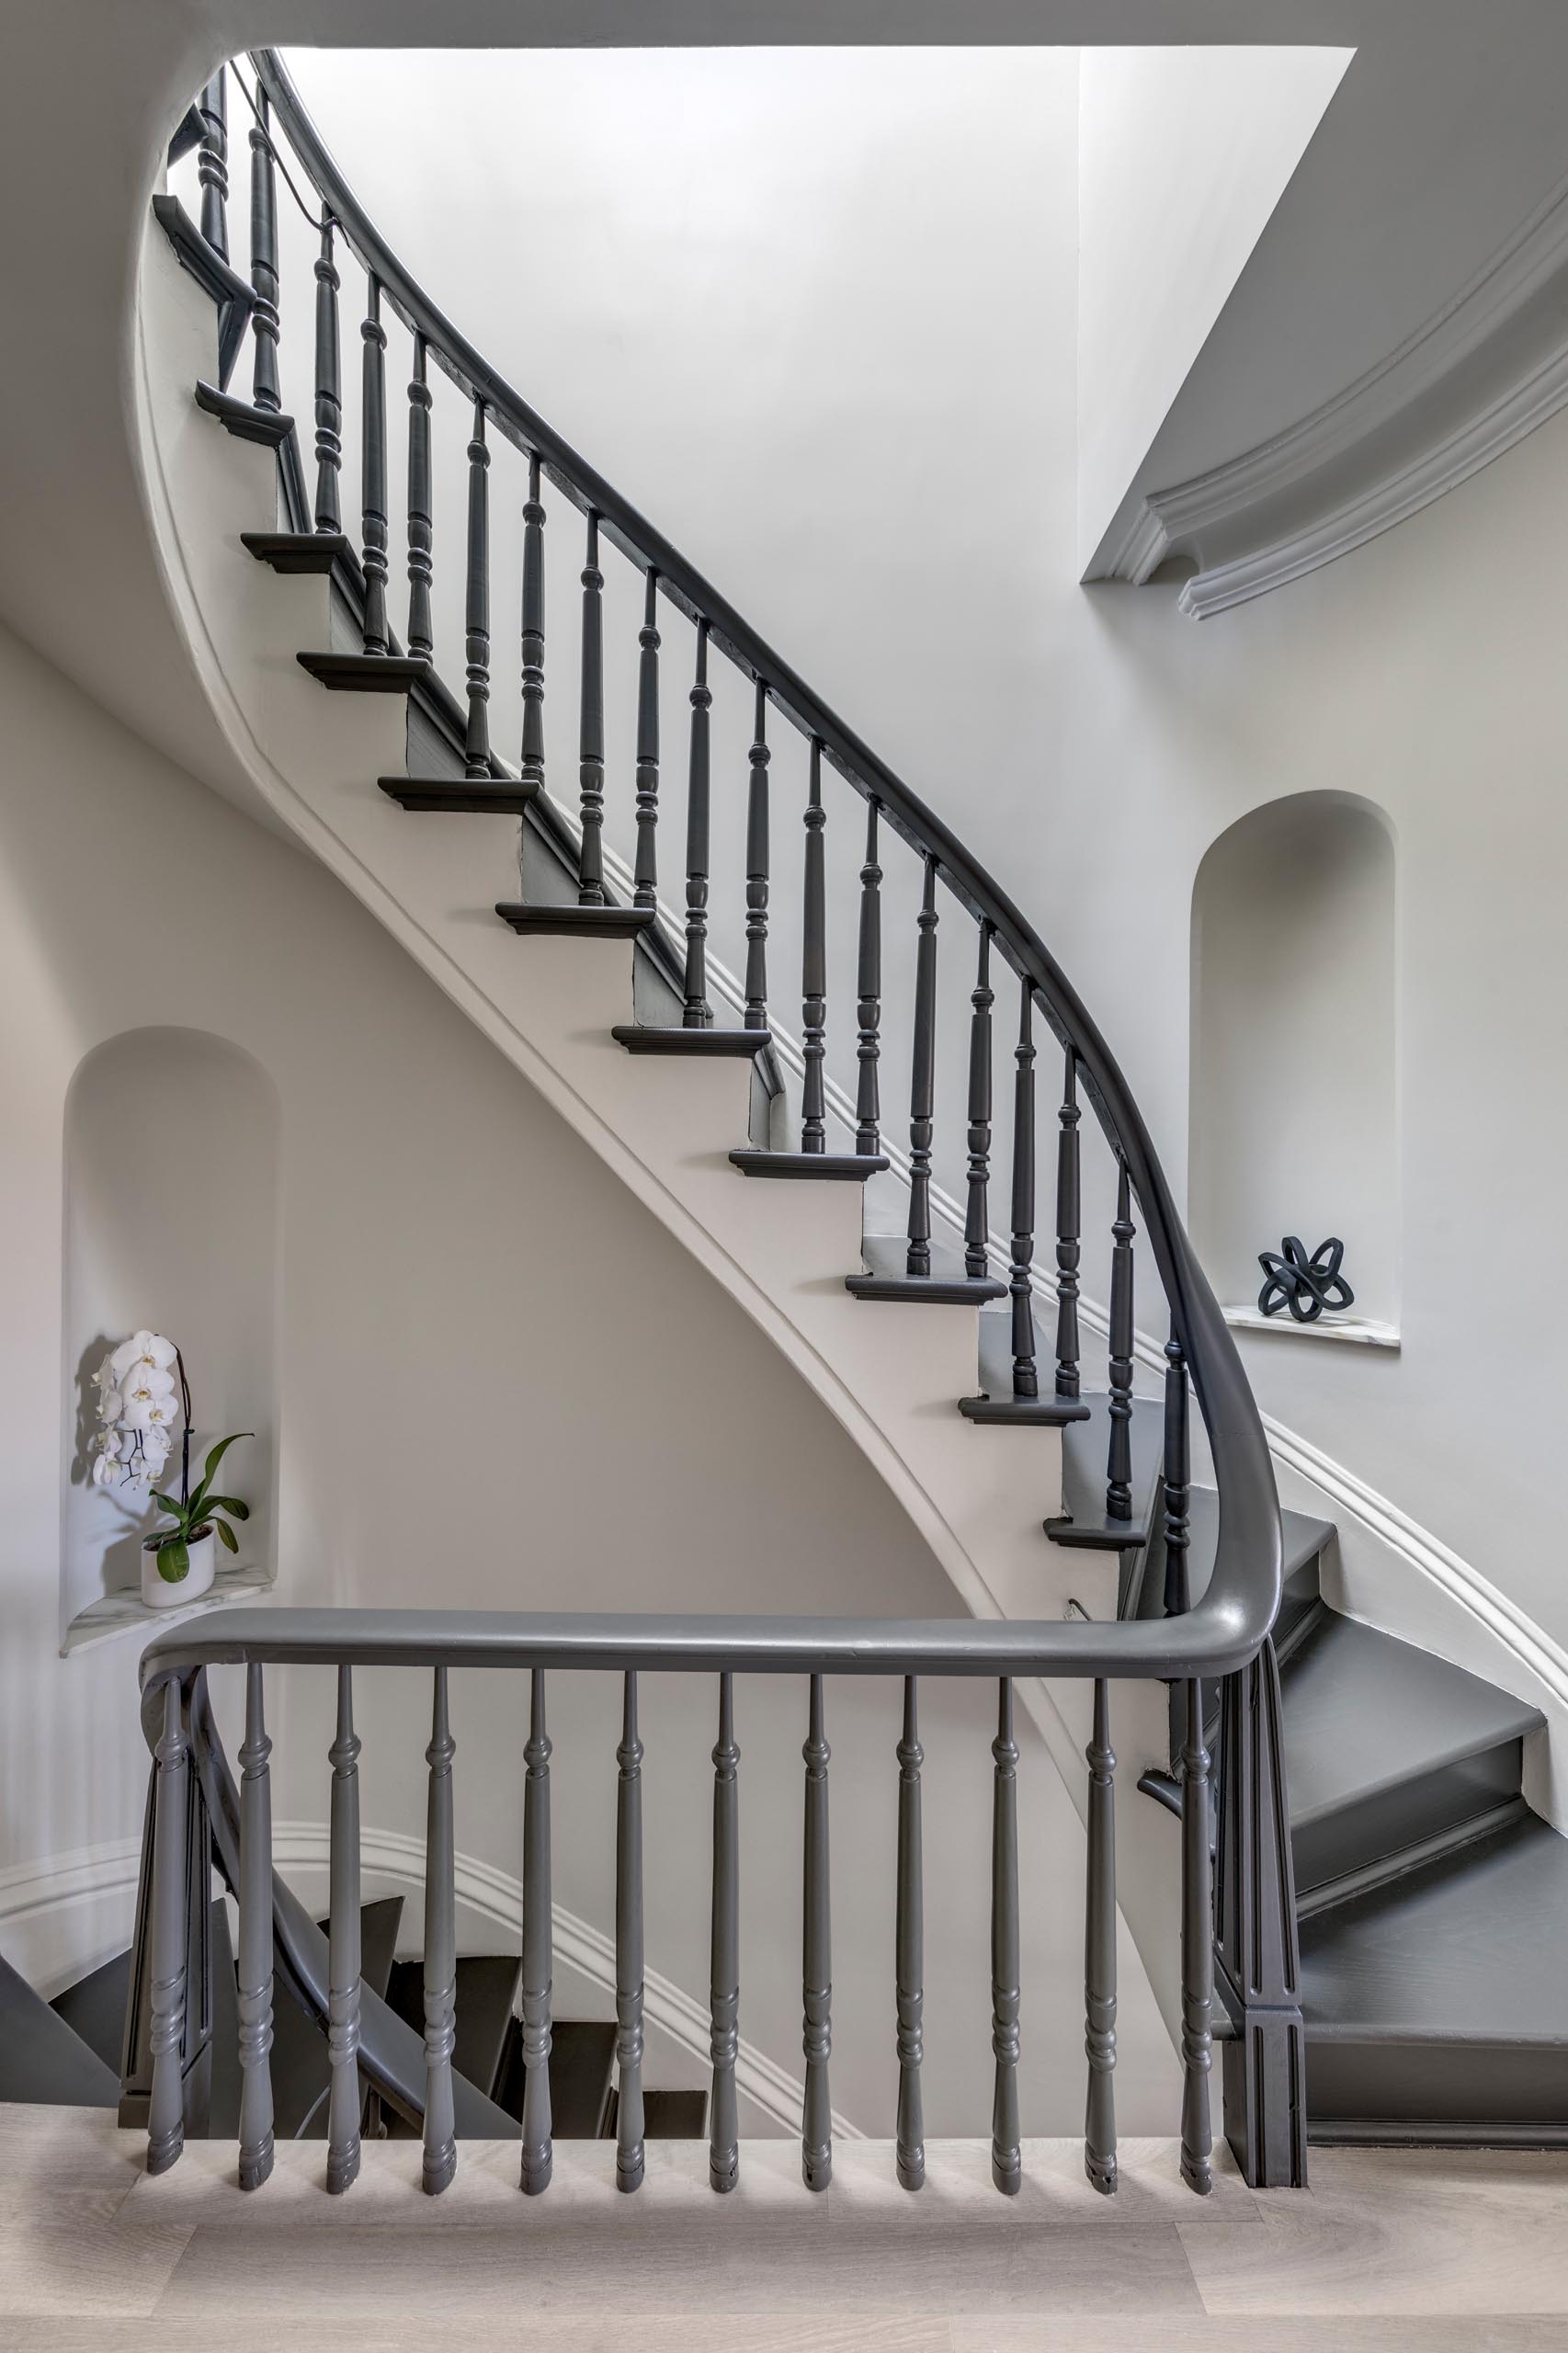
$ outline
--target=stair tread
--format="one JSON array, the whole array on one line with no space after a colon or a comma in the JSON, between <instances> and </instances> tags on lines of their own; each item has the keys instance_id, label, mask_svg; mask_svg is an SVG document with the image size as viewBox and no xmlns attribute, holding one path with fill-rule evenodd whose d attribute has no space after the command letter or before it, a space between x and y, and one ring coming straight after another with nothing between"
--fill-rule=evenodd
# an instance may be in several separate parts
<instances>
[{"instance_id":1,"label":"stair tread","mask_svg":"<svg viewBox=\"0 0 1568 2353\"><path fill-rule=\"evenodd\" d=\"M1219 1496L1212 1488L1194 1486L1189 1498L1188 1585L1191 1600L1196 1602L1207 1589L1217 1552L1219 1526ZM1280 1510L1283 1552L1283 1579L1287 1585L1315 1559L1336 1532L1335 1523L1295 1511Z\"/></svg>"},{"instance_id":2,"label":"stair tread","mask_svg":"<svg viewBox=\"0 0 1568 2353\"><path fill-rule=\"evenodd\" d=\"M961 1252L935 1245L930 1248L930 1272L924 1276L911 1276L907 1270L908 1242L904 1235L866 1235L862 1242L863 1273L846 1277L846 1287L856 1298L871 1301L980 1305L1005 1296L1005 1286L990 1275L977 1278L967 1275Z\"/></svg>"},{"instance_id":3,"label":"stair tread","mask_svg":"<svg viewBox=\"0 0 1568 2353\"><path fill-rule=\"evenodd\" d=\"M121 2064L126 2008L129 1992L131 1955L128 1947L56 1996L49 2006L117 2077Z\"/></svg>"},{"instance_id":4,"label":"stair tread","mask_svg":"<svg viewBox=\"0 0 1568 2353\"><path fill-rule=\"evenodd\" d=\"M1568 1981L1562 1961L1568 1941L1568 1840L1534 1815L1304 1921L1301 1929L1303 2009L1310 2037L1568 2047Z\"/></svg>"},{"instance_id":5,"label":"stair tread","mask_svg":"<svg viewBox=\"0 0 1568 2353\"><path fill-rule=\"evenodd\" d=\"M41 1997L4 1957L0 1957L0 2101L115 2109L120 2097L118 2066L111 2068L51 2006Z\"/></svg>"},{"instance_id":6,"label":"stair tread","mask_svg":"<svg viewBox=\"0 0 1568 2353\"><path fill-rule=\"evenodd\" d=\"M256 559L284 575L292 576L330 574L335 563L350 562L354 553L350 541L343 532L248 531L241 533L241 544Z\"/></svg>"},{"instance_id":7,"label":"stair tread","mask_svg":"<svg viewBox=\"0 0 1568 2353\"><path fill-rule=\"evenodd\" d=\"M1293 1830L1298 1831L1376 1791L1426 1779L1445 1767L1515 1740L1541 1726L1540 1711L1438 1657L1328 1609L1282 1667L1285 1745Z\"/></svg>"},{"instance_id":8,"label":"stair tread","mask_svg":"<svg viewBox=\"0 0 1568 2353\"><path fill-rule=\"evenodd\" d=\"M542 903L496 902L495 913L520 935L593 937L615 938L631 938L656 926L657 910L649 907L587 905Z\"/></svg>"},{"instance_id":9,"label":"stair tread","mask_svg":"<svg viewBox=\"0 0 1568 2353\"><path fill-rule=\"evenodd\" d=\"M537 786L498 777L472 781L460 776L428 778L407 776L378 778L379 789L410 813L522 815L538 795Z\"/></svg>"},{"instance_id":10,"label":"stair tread","mask_svg":"<svg viewBox=\"0 0 1568 2353\"><path fill-rule=\"evenodd\" d=\"M865 1182L873 1175L886 1170L890 1164L883 1154L803 1154L793 1151L773 1151L749 1147L731 1151L730 1161L744 1174L751 1177L789 1180Z\"/></svg>"},{"instance_id":11,"label":"stair tread","mask_svg":"<svg viewBox=\"0 0 1568 2353\"><path fill-rule=\"evenodd\" d=\"M632 1053L658 1056L702 1058L750 1058L771 1046L771 1031L760 1029L708 1027L700 1029L683 1026L631 1023L614 1026L611 1034L615 1040Z\"/></svg>"},{"instance_id":12,"label":"stair tread","mask_svg":"<svg viewBox=\"0 0 1568 2353\"><path fill-rule=\"evenodd\" d=\"M1163 1459L1163 1406L1160 1401L1133 1396L1130 1427L1131 1518L1113 1523L1106 1515L1106 1472L1110 1425L1108 1392L1087 1392L1081 1401L1088 1410L1086 1418L1067 1427L1062 1442L1062 1514L1049 1518L1044 1524L1052 1540L1067 1548L1122 1549L1145 1543L1151 1526L1150 1514Z\"/></svg>"},{"instance_id":13,"label":"stair tread","mask_svg":"<svg viewBox=\"0 0 1568 2353\"><path fill-rule=\"evenodd\" d=\"M376 654L310 650L297 654L298 664L324 687L334 690L368 691L403 694L428 676L430 666L425 658L389 654Z\"/></svg>"}]
</instances>

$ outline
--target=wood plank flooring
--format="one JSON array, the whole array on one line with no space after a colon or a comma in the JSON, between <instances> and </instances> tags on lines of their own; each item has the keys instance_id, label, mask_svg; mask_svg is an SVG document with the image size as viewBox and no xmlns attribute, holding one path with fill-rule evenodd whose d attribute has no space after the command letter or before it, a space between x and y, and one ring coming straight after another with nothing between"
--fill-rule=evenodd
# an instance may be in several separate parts
<instances>
[{"instance_id":1,"label":"wood plank flooring","mask_svg":"<svg viewBox=\"0 0 1568 2353\"><path fill-rule=\"evenodd\" d=\"M846 2143L824 2197L805 2191L791 2143L745 2143L739 2191L722 2200L708 2190L703 2147L651 2143L645 2188L632 2200L615 2192L613 2143L562 2144L551 2192L529 2201L517 2191L516 2143L464 2143L457 2183L437 2201L422 2196L414 2143L368 2146L360 2181L345 2199L325 2197L322 2144L290 2144L265 2190L244 2198L234 2185L233 2147L199 2143L160 2181L143 2176L142 2138L118 2132L105 2112L0 2107L0 2353L273 2352L292 2343L327 2353L540 2348L541 2353L1523 2353L1568 2347L1568 2154L1313 2151L1311 2191L1253 2195L1227 2165L1206 2202L1181 2188L1171 2143L1123 2143L1121 2192L1106 2201L1087 2188L1075 2143L1028 2143L1024 2194L1005 2201L991 2189L983 2143L934 2144L926 2189L914 2198L897 2188L885 2143Z\"/></svg>"}]
</instances>

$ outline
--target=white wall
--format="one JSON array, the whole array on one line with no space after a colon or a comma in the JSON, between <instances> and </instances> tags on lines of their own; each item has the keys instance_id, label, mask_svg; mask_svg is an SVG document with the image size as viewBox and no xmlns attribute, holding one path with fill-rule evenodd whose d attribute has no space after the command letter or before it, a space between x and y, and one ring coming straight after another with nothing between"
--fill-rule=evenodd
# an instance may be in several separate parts
<instances>
[{"instance_id":1,"label":"white wall","mask_svg":"<svg viewBox=\"0 0 1568 2353\"><path fill-rule=\"evenodd\" d=\"M1077 562L1085 569L1355 54L1348 49L1221 45L1193 48L1088 47L1081 51L1078 117L1078 403Z\"/></svg>"},{"instance_id":2,"label":"white wall","mask_svg":"<svg viewBox=\"0 0 1568 2353\"><path fill-rule=\"evenodd\" d=\"M848 1438L767 1340L327 873L148 751L14 640L0 639L0 1033L9 1100L0 1147L0 1218L8 1235L7 1358L15 1370L0 1444L0 1947L51 1990L125 1940L145 1783L131 1635L59 1658L63 1137L74 1076L122 1028L200 1022L265 1070L279 1104L278 1598L301 1602L952 1613L953 1590ZM993 1694L970 1687L926 1698L928 1938L930 2129L983 2129L989 2029L985 1888ZM892 2126L891 1942L897 1689L845 1683L829 1695L835 1794L839 2108L873 2131ZM797 2064L801 1689L759 1683L740 1694L745 1869L743 2033L787 2068ZM1083 2063L1068 1992L1081 1974L1082 1836L1062 1782L1025 1720L1021 1801L1029 1859L1026 1977L1033 2015L1025 2113L1031 2130L1074 2130ZM711 1689L646 1679L649 1965L704 1998ZM565 1676L552 1687L558 1900L601 1931L611 1926L616 1692ZM517 1873L523 1705L514 1677L472 1677L454 1688L459 1846L479 1869ZM359 1677L365 1823L381 1833L420 1833L426 1694L400 1678ZM278 1819L319 1824L325 1811L330 1677L272 1677ZM1130 1956L1123 2017L1129 2130L1169 2118L1170 2048ZM655 2038L649 2081L701 2080L700 2063ZM154 919L128 972L126 909L178 911L172 936ZM597 2006L598 1990L562 1971L562 2005Z\"/></svg>"},{"instance_id":3,"label":"white wall","mask_svg":"<svg viewBox=\"0 0 1568 2353\"><path fill-rule=\"evenodd\" d=\"M1208 846L1250 807L1327 785L1382 808L1400 842L1402 1326L1399 1356L1265 1335L1242 1341L1263 1407L1438 1535L1562 1641L1568 1608L1550 1543L1555 1441L1568 1376L1549 1285L1557 1171L1568 1154L1568 981L1556 912L1568 847L1554 696L1562 621L1556 551L1568 498L1568 426L1554 424L1393 535L1266 599L1199 627L1176 616L1174 591L1075 586L1077 140L1074 63L1061 51L537 54L469 62L303 55L299 75L351 178L417 272L562 428L657 518L987 861L1040 923L1121 1057L1178 1191L1187 1164L1191 884ZM852 1015L843 953L835 962L829 1037ZM1104 1259L1089 1242L1085 1288L1104 1297ZM961 1126L957 1083L943 1098L949 1136Z\"/></svg>"}]
</instances>

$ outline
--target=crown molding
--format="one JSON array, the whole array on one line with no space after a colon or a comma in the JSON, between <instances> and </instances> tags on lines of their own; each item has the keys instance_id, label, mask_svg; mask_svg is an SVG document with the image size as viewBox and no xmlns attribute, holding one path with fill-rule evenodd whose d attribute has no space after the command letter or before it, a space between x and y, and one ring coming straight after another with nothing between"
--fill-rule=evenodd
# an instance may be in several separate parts
<instances>
[{"instance_id":1,"label":"crown molding","mask_svg":"<svg viewBox=\"0 0 1568 2353\"><path fill-rule=\"evenodd\" d=\"M1207 618L1315 570L1411 517L1489 463L1568 404L1568 179L1564 179L1449 304L1376 367L1283 432L1211 470L1136 498L1119 538L1108 543L1085 577L1144 584L1173 557L1195 565L1176 601L1188 618Z\"/></svg>"}]
</instances>

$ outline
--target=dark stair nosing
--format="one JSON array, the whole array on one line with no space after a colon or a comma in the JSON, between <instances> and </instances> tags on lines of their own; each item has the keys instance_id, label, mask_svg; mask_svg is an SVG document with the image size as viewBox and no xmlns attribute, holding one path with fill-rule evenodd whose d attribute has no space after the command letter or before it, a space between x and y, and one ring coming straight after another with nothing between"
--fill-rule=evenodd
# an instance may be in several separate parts
<instances>
[{"instance_id":1,"label":"dark stair nosing","mask_svg":"<svg viewBox=\"0 0 1568 2353\"><path fill-rule=\"evenodd\" d=\"M846 1277L846 1287L855 1298L866 1301L978 1306L1006 1296L1006 1286L994 1278L969 1276L960 1253L934 1245L929 1250L930 1272L913 1276L907 1270L908 1242L904 1236L867 1236L862 1240L863 1272Z\"/></svg>"},{"instance_id":2,"label":"dark stair nosing","mask_svg":"<svg viewBox=\"0 0 1568 2353\"><path fill-rule=\"evenodd\" d=\"M1151 1525L1145 1518L1115 1519L1103 1512L1098 1515L1054 1516L1041 1522L1045 1533L1056 1545L1067 1549L1114 1551L1142 1548L1150 1540Z\"/></svg>"},{"instance_id":3,"label":"dark stair nosing","mask_svg":"<svg viewBox=\"0 0 1568 2353\"><path fill-rule=\"evenodd\" d=\"M195 389L196 405L217 419L232 435L278 450L293 430L293 418L284 413L260 409L201 381Z\"/></svg>"},{"instance_id":4,"label":"dark stair nosing","mask_svg":"<svg viewBox=\"0 0 1568 2353\"><path fill-rule=\"evenodd\" d=\"M254 290L213 247L176 198L160 192L152 199L153 215L167 236L181 265L216 304L218 315L219 384L225 389L243 345L254 305ZM188 114L178 139L188 127Z\"/></svg>"},{"instance_id":5,"label":"dark stair nosing","mask_svg":"<svg viewBox=\"0 0 1568 2353\"><path fill-rule=\"evenodd\" d=\"M494 912L520 935L622 938L634 937L655 926L658 911L648 907L535 904L505 902L496 903Z\"/></svg>"},{"instance_id":6,"label":"dark stair nosing","mask_svg":"<svg viewBox=\"0 0 1568 2353\"><path fill-rule=\"evenodd\" d=\"M771 1033L768 1029L698 1028L633 1024L620 1024L612 1028L612 1038L632 1054L656 1056L748 1059L771 1046Z\"/></svg>"},{"instance_id":7,"label":"dark stair nosing","mask_svg":"<svg viewBox=\"0 0 1568 2353\"><path fill-rule=\"evenodd\" d=\"M1382 1889L1433 1862L1460 1854L1467 1847L1528 1819L1531 1811L1525 1798L1517 1794L1467 1820L1440 1829L1421 1839L1315 1885L1298 1896L1298 1919L1309 1920L1333 1907Z\"/></svg>"},{"instance_id":8,"label":"dark stair nosing","mask_svg":"<svg viewBox=\"0 0 1568 2353\"><path fill-rule=\"evenodd\" d=\"M422 657L312 651L298 653L296 661L323 686L332 691L355 691L404 694L428 676L430 664Z\"/></svg>"},{"instance_id":9,"label":"dark stair nosing","mask_svg":"<svg viewBox=\"0 0 1568 2353\"><path fill-rule=\"evenodd\" d=\"M744 1147L731 1151L729 1160L743 1175L755 1179L823 1181L863 1183L890 1166L889 1159L882 1154L810 1154Z\"/></svg>"},{"instance_id":10,"label":"dark stair nosing","mask_svg":"<svg viewBox=\"0 0 1568 2353\"><path fill-rule=\"evenodd\" d=\"M32 2105L61 2105L116 2109L119 2099L119 2077L57 2011L4 1958L0 1956L0 2100Z\"/></svg>"},{"instance_id":11,"label":"dark stair nosing","mask_svg":"<svg viewBox=\"0 0 1568 2353\"><path fill-rule=\"evenodd\" d=\"M242 531L240 543L256 558L280 574L290 576L329 574L335 564L350 561L354 551L346 534L337 532Z\"/></svg>"},{"instance_id":12,"label":"dark stair nosing","mask_svg":"<svg viewBox=\"0 0 1568 2353\"><path fill-rule=\"evenodd\" d=\"M478 813L522 816L538 795L537 785L506 779L465 779L383 777L378 779L379 790L411 813Z\"/></svg>"},{"instance_id":13,"label":"dark stair nosing","mask_svg":"<svg viewBox=\"0 0 1568 2353\"><path fill-rule=\"evenodd\" d=\"M967 1420L982 1425L1060 1427L1089 1419L1091 1408L1082 1400L1047 1394L1032 1399L979 1393L958 1400L958 1410Z\"/></svg>"}]
</instances>

